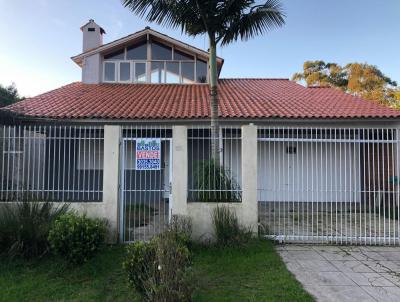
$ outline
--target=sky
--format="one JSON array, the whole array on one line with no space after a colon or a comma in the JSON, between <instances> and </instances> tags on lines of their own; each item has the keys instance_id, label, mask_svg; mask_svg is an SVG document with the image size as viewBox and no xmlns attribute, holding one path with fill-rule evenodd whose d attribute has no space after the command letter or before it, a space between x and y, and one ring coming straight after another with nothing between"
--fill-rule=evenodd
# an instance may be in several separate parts
<instances>
[{"instance_id":1,"label":"sky","mask_svg":"<svg viewBox=\"0 0 400 302\"><path fill-rule=\"evenodd\" d=\"M290 78L294 72L301 71L303 61L320 59L329 62L344 64L351 62L366 62L377 66L389 77L400 83L400 0L281 0L287 17L284 26L245 42L241 41L218 49L218 55L226 59L220 77L229 78L245 77L280 78ZM150 24L139 18L123 7L120 0L0 0L0 84L5 85L15 83L22 96L33 96L81 79L81 70L69 57L81 53L82 43L82 34L79 28L92 18L105 29L104 44L142 29L147 26L207 51L207 40L205 36L194 38L186 36L177 30L162 27L156 24Z\"/></svg>"}]
</instances>

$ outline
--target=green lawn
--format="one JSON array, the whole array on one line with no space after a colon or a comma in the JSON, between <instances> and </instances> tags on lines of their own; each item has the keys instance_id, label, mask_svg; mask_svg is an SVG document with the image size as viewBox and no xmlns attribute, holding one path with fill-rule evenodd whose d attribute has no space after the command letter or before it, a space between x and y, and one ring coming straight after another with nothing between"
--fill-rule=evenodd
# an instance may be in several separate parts
<instances>
[{"instance_id":1,"label":"green lawn","mask_svg":"<svg viewBox=\"0 0 400 302\"><path fill-rule=\"evenodd\" d=\"M301 285L286 268L283 262L273 247L272 243L268 241L256 241L244 250L232 249L222 250L199 248L195 254L194 265L197 270L199 285L199 289L196 293L195 297L195 301L293 301L314 301L314 299L303 289Z\"/></svg>"},{"instance_id":2,"label":"green lawn","mask_svg":"<svg viewBox=\"0 0 400 302\"><path fill-rule=\"evenodd\" d=\"M124 246L106 248L93 259L81 267L71 267L58 258L50 258L39 261L21 261L10 263L4 260L0 261L0 301L137 301L136 297L126 284L126 278L121 266L124 255ZM230 249L223 250L198 247L194 248L194 266L195 274L198 279L194 301L314 301L286 269L270 242L265 241L261 242L257 241L244 250Z\"/></svg>"}]
</instances>

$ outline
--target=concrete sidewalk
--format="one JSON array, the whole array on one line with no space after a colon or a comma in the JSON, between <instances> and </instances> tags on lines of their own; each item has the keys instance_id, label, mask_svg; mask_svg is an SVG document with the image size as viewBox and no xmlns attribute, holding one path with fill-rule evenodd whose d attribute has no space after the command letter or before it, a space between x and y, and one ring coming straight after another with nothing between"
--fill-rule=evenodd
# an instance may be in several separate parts
<instances>
[{"instance_id":1,"label":"concrete sidewalk","mask_svg":"<svg viewBox=\"0 0 400 302\"><path fill-rule=\"evenodd\" d=\"M319 301L364 301L400 301L400 247L383 247L379 246L363 247L326 246L320 245L280 245L277 249L288 268L311 294Z\"/></svg>"}]
</instances>

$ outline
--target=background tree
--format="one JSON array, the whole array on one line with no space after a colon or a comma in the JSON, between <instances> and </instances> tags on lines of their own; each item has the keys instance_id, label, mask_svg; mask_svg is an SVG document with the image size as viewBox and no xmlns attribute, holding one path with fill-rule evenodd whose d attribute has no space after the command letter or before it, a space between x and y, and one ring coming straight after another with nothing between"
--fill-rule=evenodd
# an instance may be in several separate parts
<instances>
[{"instance_id":1,"label":"background tree","mask_svg":"<svg viewBox=\"0 0 400 302\"><path fill-rule=\"evenodd\" d=\"M18 101L22 99L19 95L16 87L14 83L12 83L12 84L8 86L4 86L0 84L0 107L6 106Z\"/></svg>"},{"instance_id":2,"label":"background tree","mask_svg":"<svg viewBox=\"0 0 400 302\"><path fill-rule=\"evenodd\" d=\"M394 107L400 107L400 90L396 82L385 75L376 66L365 63L349 63L343 67L335 63L327 63L319 60L317 61L306 61L303 65L303 72L294 74L291 80L300 81L304 81L308 87L319 86L335 87L352 94L387 105Z\"/></svg>"},{"instance_id":3,"label":"background tree","mask_svg":"<svg viewBox=\"0 0 400 302\"><path fill-rule=\"evenodd\" d=\"M245 40L264 33L272 28L284 25L284 15L279 0L269 0L262 4L257 5L256 1L252 0L225 0L221 1L213 0L122 0L124 6L145 19L150 22L155 22L173 28L180 28L181 31L191 36L196 36L206 34L209 40L209 71L211 126L211 150L213 159L218 161L219 143L218 100L217 49L218 44L224 46L240 39Z\"/></svg>"}]
</instances>

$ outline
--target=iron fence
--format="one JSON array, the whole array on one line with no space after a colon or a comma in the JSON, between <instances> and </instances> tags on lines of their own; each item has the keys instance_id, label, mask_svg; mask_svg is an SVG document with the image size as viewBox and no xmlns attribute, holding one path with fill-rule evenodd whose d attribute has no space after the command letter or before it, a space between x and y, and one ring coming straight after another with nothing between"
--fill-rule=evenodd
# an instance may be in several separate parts
<instances>
[{"instance_id":1,"label":"iron fence","mask_svg":"<svg viewBox=\"0 0 400 302\"><path fill-rule=\"evenodd\" d=\"M261 127L258 131L258 193L260 229L263 234L279 240L309 242L351 244L399 244L400 225L399 220L399 150L398 129L388 128L377 129L369 128L303 128Z\"/></svg>"},{"instance_id":2,"label":"iron fence","mask_svg":"<svg viewBox=\"0 0 400 302\"><path fill-rule=\"evenodd\" d=\"M2 125L0 129L0 201L18 201L25 200L78 202L85 201L101 201L103 186L103 156L104 132L102 127L84 126L38 125L26 125L10 126Z\"/></svg>"}]
</instances>

